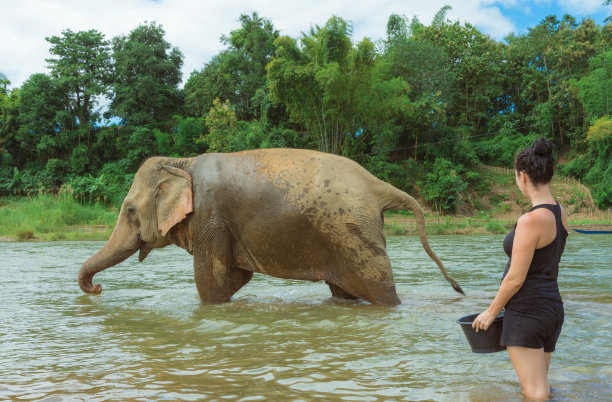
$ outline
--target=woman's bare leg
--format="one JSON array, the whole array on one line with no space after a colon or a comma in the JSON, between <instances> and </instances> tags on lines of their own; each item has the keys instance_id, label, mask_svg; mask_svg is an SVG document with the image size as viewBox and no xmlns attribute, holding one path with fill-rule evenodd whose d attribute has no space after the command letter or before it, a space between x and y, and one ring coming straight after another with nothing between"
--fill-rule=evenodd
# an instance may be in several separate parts
<instances>
[{"instance_id":1,"label":"woman's bare leg","mask_svg":"<svg viewBox=\"0 0 612 402\"><path fill-rule=\"evenodd\" d=\"M508 346L507 350L521 384L525 396L534 400L548 400L550 392L549 386L547 378L548 366L550 362L550 353L544 353L543 348L539 349L535 349L516 346Z\"/></svg>"}]
</instances>

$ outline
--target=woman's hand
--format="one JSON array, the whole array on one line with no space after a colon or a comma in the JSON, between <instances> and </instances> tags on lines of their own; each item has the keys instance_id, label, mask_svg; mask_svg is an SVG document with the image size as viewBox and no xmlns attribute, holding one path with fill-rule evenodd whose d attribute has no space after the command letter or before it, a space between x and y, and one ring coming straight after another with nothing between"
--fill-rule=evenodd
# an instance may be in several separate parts
<instances>
[{"instance_id":1,"label":"woman's hand","mask_svg":"<svg viewBox=\"0 0 612 402\"><path fill-rule=\"evenodd\" d=\"M493 322L498 315L486 309L486 311L478 315L473 322L472 326L477 332L480 330L487 330Z\"/></svg>"}]
</instances>

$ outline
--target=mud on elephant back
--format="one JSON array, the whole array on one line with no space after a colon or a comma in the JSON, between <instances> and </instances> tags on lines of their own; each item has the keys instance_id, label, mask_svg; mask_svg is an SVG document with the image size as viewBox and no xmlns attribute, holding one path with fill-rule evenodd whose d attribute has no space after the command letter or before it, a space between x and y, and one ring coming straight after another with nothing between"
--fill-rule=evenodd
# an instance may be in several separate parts
<instances>
[{"instance_id":1,"label":"mud on elephant back","mask_svg":"<svg viewBox=\"0 0 612 402\"><path fill-rule=\"evenodd\" d=\"M423 247L455 290L463 294L462 290L447 273L442 263L430 247L426 235L422 209L413 197L376 178L352 160L335 155L306 150L282 149L267 149L226 154L208 154L182 159L155 157L148 159L139 169L121 208L115 228L108 242L82 265L78 277L80 288L87 293L101 293L102 285L92 285L94 274L123 261L137 251L141 262L152 249L175 244L193 254L195 283L202 301L210 303L226 302L251 279L254 272L282 278L327 282L333 296L348 299L362 299L374 304L385 305L399 304L383 231L384 211L406 209L414 214Z\"/></svg>"}]
</instances>

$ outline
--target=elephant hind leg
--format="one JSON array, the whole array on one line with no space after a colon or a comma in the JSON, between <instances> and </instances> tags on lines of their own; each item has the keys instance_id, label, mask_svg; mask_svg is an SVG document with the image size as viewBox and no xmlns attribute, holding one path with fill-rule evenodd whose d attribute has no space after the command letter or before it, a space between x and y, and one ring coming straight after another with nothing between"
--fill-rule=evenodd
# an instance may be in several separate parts
<instances>
[{"instance_id":1,"label":"elephant hind leg","mask_svg":"<svg viewBox=\"0 0 612 402\"><path fill-rule=\"evenodd\" d=\"M340 287L330 282L326 281L325 280L326 283L329 287L331 291L333 297L349 300L354 300L358 299L358 297L351 294L346 291Z\"/></svg>"},{"instance_id":2,"label":"elephant hind leg","mask_svg":"<svg viewBox=\"0 0 612 402\"><path fill-rule=\"evenodd\" d=\"M339 283L341 288L350 294L376 305L394 306L401 303L396 291L395 283L389 259L386 254L375 256L365 263L361 261L354 261L352 266L343 270L344 274L339 277Z\"/></svg>"},{"instance_id":3,"label":"elephant hind leg","mask_svg":"<svg viewBox=\"0 0 612 402\"><path fill-rule=\"evenodd\" d=\"M373 289L368 292L367 296L363 296L364 299L371 303L376 305L391 306L395 306L401 304L400 300L396 293L395 286L391 288L386 288L379 290Z\"/></svg>"}]
</instances>

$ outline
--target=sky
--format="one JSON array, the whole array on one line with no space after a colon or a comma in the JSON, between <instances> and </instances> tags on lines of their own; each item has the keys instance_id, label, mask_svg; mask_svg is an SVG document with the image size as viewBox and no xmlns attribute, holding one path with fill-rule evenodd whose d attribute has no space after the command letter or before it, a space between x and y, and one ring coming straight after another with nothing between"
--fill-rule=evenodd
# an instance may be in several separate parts
<instances>
[{"instance_id":1,"label":"sky","mask_svg":"<svg viewBox=\"0 0 612 402\"><path fill-rule=\"evenodd\" d=\"M578 22L589 16L602 26L604 19L612 13L612 7L602 5L603 0L412 0L249 0L54 0L0 0L0 70L11 82L10 88L19 87L33 73L48 72L45 59L50 57L48 43L44 37L60 35L63 30L84 31L95 29L103 33L108 40L117 35L126 35L144 21L156 21L166 30L166 40L184 53L183 84L194 70L201 70L206 63L223 48L220 37L240 27L238 19L241 14L251 14L254 10L262 17L270 19L280 34L298 37L312 26L323 26L330 17L336 15L353 23L353 40L357 42L367 37L374 42L385 38L387 20L392 13L411 17L416 16L422 23L429 25L437 11L446 4L453 8L447 15L450 20L470 23L500 42L510 33L521 34L542 21L547 15L554 14L560 19L566 14L574 16Z\"/></svg>"}]
</instances>

